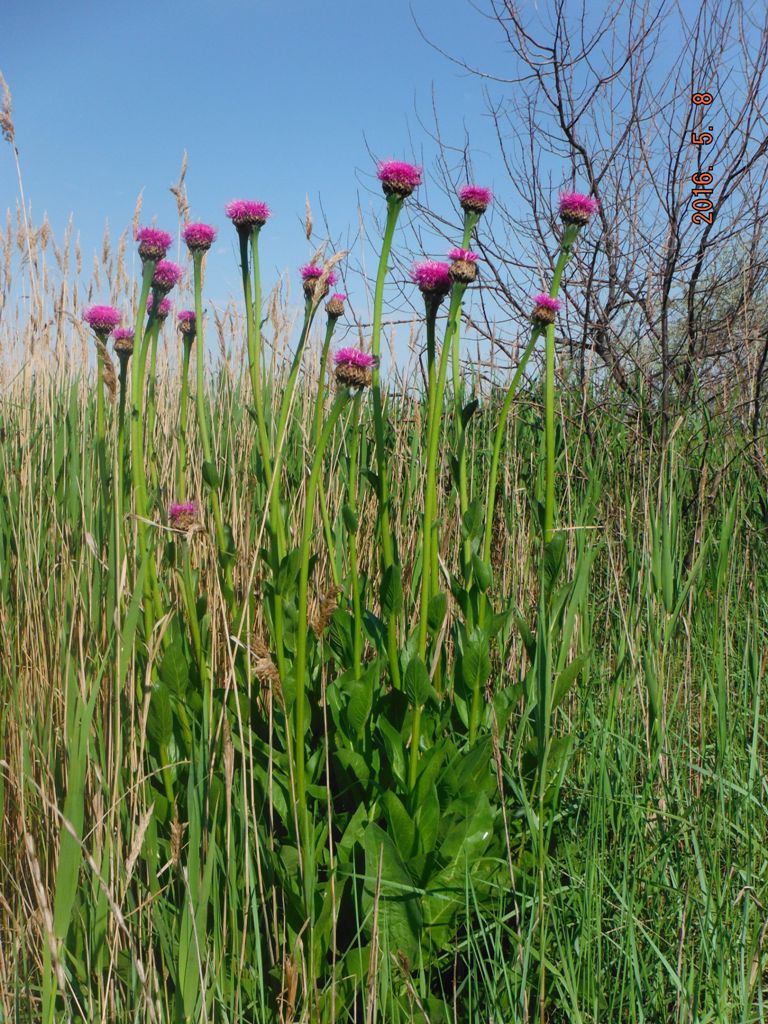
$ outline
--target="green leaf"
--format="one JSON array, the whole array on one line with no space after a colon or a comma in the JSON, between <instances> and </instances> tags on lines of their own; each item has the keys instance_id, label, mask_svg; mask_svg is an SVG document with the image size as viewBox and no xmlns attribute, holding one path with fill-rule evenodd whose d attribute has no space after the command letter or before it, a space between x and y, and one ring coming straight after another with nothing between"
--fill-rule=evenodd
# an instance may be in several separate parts
<instances>
[{"instance_id":1,"label":"green leaf","mask_svg":"<svg viewBox=\"0 0 768 1024\"><path fill-rule=\"evenodd\" d=\"M555 683L552 704L553 709L559 706L562 701L586 664L589 658L589 653L585 653L577 657L568 665L563 670L559 675Z\"/></svg>"},{"instance_id":2,"label":"green leaf","mask_svg":"<svg viewBox=\"0 0 768 1024\"><path fill-rule=\"evenodd\" d=\"M204 460L202 468L202 475L205 482L210 488L215 489L219 487L221 482L218 472L214 463Z\"/></svg>"},{"instance_id":3,"label":"green leaf","mask_svg":"<svg viewBox=\"0 0 768 1024\"><path fill-rule=\"evenodd\" d=\"M469 505L463 516L461 530L463 537L470 539L479 536L483 526L483 509L479 500L475 499Z\"/></svg>"},{"instance_id":4,"label":"green leaf","mask_svg":"<svg viewBox=\"0 0 768 1024\"><path fill-rule=\"evenodd\" d=\"M476 397L466 404L461 411L461 418L462 426L465 428L479 407L479 401Z\"/></svg>"},{"instance_id":5,"label":"green leaf","mask_svg":"<svg viewBox=\"0 0 768 1024\"><path fill-rule=\"evenodd\" d=\"M427 668L420 656L416 655L411 659L405 672L404 689L412 705L420 707L425 704L431 693L432 689Z\"/></svg>"},{"instance_id":6,"label":"green leaf","mask_svg":"<svg viewBox=\"0 0 768 1024\"><path fill-rule=\"evenodd\" d=\"M436 634L441 628L447 612L447 593L440 591L429 600L427 616L429 630L432 634Z\"/></svg>"},{"instance_id":7,"label":"green leaf","mask_svg":"<svg viewBox=\"0 0 768 1024\"><path fill-rule=\"evenodd\" d=\"M334 756L339 764L344 768L350 770L363 785L367 787L370 777L371 769L365 758L357 752L346 749L342 749L335 752Z\"/></svg>"},{"instance_id":8,"label":"green leaf","mask_svg":"<svg viewBox=\"0 0 768 1024\"><path fill-rule=\"evenodd\" d=\"M356 534L357 532L359 523L357 515L348 504L344 504L342 508L342 516L345 526L349 533Z\"/></svg>"},{"instance_id":9,"label":"green leaf","mask_svg":"<svg viewBox=\"0 0 768 1024\"><path fill-rule=\"evenodd\" d=\"M392 836L401 855L406 859L410 857L413 851L416 832L415 824L402 803L393 791L387 791L383 794L382 801L387 816L389 827L388 832Z\"/></svg>"},{"instance_id":10,"label":"green leaf","mask_svg":"<svg viewBox=\"0 0 768 1024\"><path fill-rule=\"evenodd\" d=\"M477 555L473 553L472 558L472 568L479 587L484 593L491 585L493 577L491 566Z\"/></svg>"},{"instance_id":11,"label":"green leaf","mask_svg":"<svg viewBox=\"0 0 768 1024\"><path fill-rule=\"evenodd\" d=\"M487 643L484 638L477 637L470 640L465 647L462 659L462 668L465 680L470 687L478 683L481 687L490 676L491 666Z\"/></svg>"},{"instance_id":12,"label":"green leaf","mask_svg":"<svg viewBox=\"0 0 768 1024\"><path fill-rule=\"evenodd\" d=\"M381 888L379 904L379 924L386 937L385 942L390 949L402 952L412 961L418 957L423 920L420 898L410 874L391 837L377 824L369 823L364 836L365 860L365 882L363 894L363 909L369 932L373 924L373 907L376 896L377 879L381 863Z\"/></svg>"},{"instance_id":13,"label":"green leaf","mask_svg":"<svg viewBox=\"0 0 768 1024\"><path fill-rule=\"evenodd\" d=\"M147 731L153 741L160 746L166 746L171 740L173 728L173 716L168 689L163 683L154 688L151 696L147 722Z\"/></svg>"},{"instance_id":14,"label":"green leaf","mask_svg":"<svg viewBox=\"0 0 768 1024\"><path fill-rule=\"evenodd\" d=\"M559 532L545 545L543 563L543 588L545 594L550 594L560 575L564 564L565 546L565 533Z\"/></svg>"},{"instance_id":15,"label":"green leaf","mask_svg":"<svg viewBox=\"0 0 768 1024\"><path fill-rule=\"evenodd\" d=\"M417 834L421 851L426 854L431 853L435 848L439 832L440 816L440 804L436 786L433 784L427 791L419 806L416 819Z\"/></svg>"},{"instance_id":16,"label":"green leaf","mask_svg":"<svg viewBox=\"0 0 768 1024\"><path fill-rule=\"evenodd\" d=\"M403 605L402 571L399 565L393 564L386 569L383 575L380 593L380 599L382 611L385 616L396 615L402 611Z\"/></svg>"},{"instance_id":17,"label":"green leaf","mask_svg":"<svg viewBox=\"0 0 768 1024\"><path fill-rule=\"evenodd\" d=\"M161 681L170 693L177 697L183 695L188 686L190 677L189 668L184 652L183 645L178 639L174 639L165 650L159 665L158 674Z\"/></svg>"},{"instance_id":18,"label":"green leaf","mask_svg":"<svg viewBox=\"0 0 768 1024\"><path fill-rule=\"evenodd\" d=\"M358 736L362 733L371 711L373 696L372 686L367 681L355 681L350 688L350 696L347 708L347 717L350 727Z\"/></svg>"}]
</instances>

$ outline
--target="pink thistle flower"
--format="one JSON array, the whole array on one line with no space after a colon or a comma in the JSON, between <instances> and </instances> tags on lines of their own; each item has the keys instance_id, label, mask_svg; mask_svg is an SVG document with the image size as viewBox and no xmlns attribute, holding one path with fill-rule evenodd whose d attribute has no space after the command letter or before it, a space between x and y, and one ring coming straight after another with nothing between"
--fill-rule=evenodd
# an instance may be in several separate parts
<instances>
[{"instance_id":1,"label":"pink thistle flower","mask_svg":"<svg viewBox=\"0 0 768 1024\"><path fill-rule=\"evenodd\" d=\"M599 209L597 200L587 195L575 192L565 192L560 195L559 204L559 214L565 224L582 226L587 224L592 215Z\"/></svg>"},{"instance_id":2,"label":"pink thistle flower","mask_svg":"<svg viewBox=\"0 0 768 1024\"><path fill-rule=\"evenodd\" d=\"M476 280L477 274L477 268L476 263L478 259L478 254L458 247L450 250L448 256L452 261L449 272L453 281L465 285L470 284Z\"/></svg>"},{"instance_id":3,"label":"pink thistle flower","mask_svg":"<svg viewBox=\"0 0 768 1024\"><path fill-rule=\"evenodd\" d=\"M127 357L131 355L133 351L133 346L134 332L132 328L124 327L118 327L112 332L113 344L115 350L120 357Z\"/></svg>"},{"instance_id":4,"label":"pink thistle flower","mask_svg":"<svg viewBox=\"0 0 768 1024\"><path fill-rule=\"evenodd\" d=\"M327 275L324 288L319 296L315 295L316 288L320 278L323 274L323 268L313 264L308 264L301 267L300 271L303 282L304 292L307 299L322 298L337 281L337 274L331 269Z\"/></svg>"},{"instance_id":5,"label":"pink thistle flower","mask_svg":"<svg viewBox=\"0 0 768 1024\"><path fill-rule=\"evenodd\" d=\"M436 296L441 297L447 294L451 287L450 266L445 263L429 260L414 264L411 270L411 279L419 288L426 297Z\"/></svg>"},{"instance_id":6,"label":"pink thistle flower","mask_svg":"<svg viewBox=\"0 0 768 1024\"><path fill-rule=\"evenodd\" d=\"M156 266L152 282L152 284L158 293L165 294L171 290L179 281L183 275L182 268L176 263L166 260L160 260Z\"/></svg>"},{"instance_id":7,"label":"pink thistle flower","mask_svg":"<svg viewBox=\"0 0 768 1024\"><path fill-rule=\"evenodd\" d=\"M381 182L385 196L395 195L406 199L422 181L422 168L405 162L393 160L387 160L377 163L377 177Z\"/></svg>"},{"instance_id":8,"label":"pink thistle flower","mask_svg":"<svg viewBox=\"0 0 768 1024\"><path fill-rule=\"evenodd\" d=\"M531 321L538 326L547 326L555 323L556 315L560 309L562 304L559 300L544 293L540 293L533 297L534 309L531 315Z\"/></svg>"},{"instance_id":9,"label":"pink thistle flower","mask_svg":"<svg viewBox=\"0 0 768 1024\"><path fill-rule=\"evenodd\" d=\"M378 364L378 360L373 356L353 347L347 347L337 351L334 358L336 366L335 371L335 378L338 384L345 387L361 388L370 385L372 381L372 369Z\"/></svg>"},{"instance_id":10,"label":"pink thistle flower","mask_svg":"<svg viewBox=\"0 0 768 1024\"><path fill-rule=\"evenodd\" d=\"M475 262L479 259L478 254L471 251L456 247L452 249L448 252L448 257L452 260L459 260L467 262Z\"/></svg>"},{"instance_id":11,"label":"pink thistle flower","mask_svg":"<svg viewBox=\"0 0 768 1024\"><path fill-rule=\"evenodd\" d=\"M193 337L196 332L196 313L192 310L182 310L177 315L177 325L179 330L183 335Z\"/></svg>"},{"instance_id":12,"label":"pink thistle flower","mask_svg":"<svg viewBox=\"0 0 768 1024\"><path fill-rule=\"evenodd\" d=\"M190 251L194 252L199 251L205 251L210 248L217 235L217 230L212 226L202 223L191 223L186 225L182 231L182 236Z\"/></svg>"},{"instance_id":13,"label":"pink thistle flower","mask_svg":"<svg viewBox=\"0 0 768 1024\"><path fill-rule=\"evenodd\" d=\"M195 502L192 501L188 502L171 504L168 509L168 515L171 527L178 530L188 530L194 523L197 517L197 506Z\"/></svg>"},{"instance_id":14,"label":"pink thistle flower","mask_svg":"<svg viewBox=\"0 0 768 1024\"><path fill-rule=\"evenodd\" d=\"M157 260L163 259L172 244L172 235L162 230L150 227L143 227L136 231L136 239L139 244L139 253L142 261Z\"/></svg>"},{"instance_id":15,"label":"pink thistle flower","mask_svg":"<svg viewBox=\"0 0 768 1024\"><path fill-rule=\"evenodd\" d=\"M156 319L163 321L166 319L171 310L171 304L170 299L166 297L161 300L157 308ZM154 307L154 295L150 293L147 300L146 310L148 314L151 313Z\"/></svg>"},{"instance_id":16,"label":"pink thistle flower","mask_svg":"<svg viewBox=\"0 0 768 1024\"><path fill-rule=\"evenodd\" d=\"M325 308L329 317L336 319L343 315L344 311L344 303L347 297L345 293L334 293L327 303Z\"/></svg>"},{"instance_id":17,"label":"pink thistle flower","mask_svg":"<svg viewBox=\"0 0 768 1024\"><path fill-rule=\"evenodd\" d=\"M262 227L271 215L271 211L266 203L257 201L240 199L229 202L225 207L225 214L238 229L251 230L254 226Z\"/></svg>"},{"instance_id":18,"label":"pink thistle flower","mask_svg":"<svg viewBox=\"0 0 768 1024\"><path fill-rule=\"evenodd\" d=\"M458 190L458 195L462 208L467 212L471 212L481 214L486 210L493 200L493 195L490 189L475 185L468 184L462 187Z\"/></svg>"},{"instance_id":19,"label":"pink thistle flower","mask_svg":"<svg viewBox=\"0 0 768 1024\"><path fill-rule=\"evenodd\" d=\"M82 315L83 320L88 324L102 341L117 327L121 319L121 315L116 308L109 306L94 305L85 309Z\"/></svg>"}]
</instances>

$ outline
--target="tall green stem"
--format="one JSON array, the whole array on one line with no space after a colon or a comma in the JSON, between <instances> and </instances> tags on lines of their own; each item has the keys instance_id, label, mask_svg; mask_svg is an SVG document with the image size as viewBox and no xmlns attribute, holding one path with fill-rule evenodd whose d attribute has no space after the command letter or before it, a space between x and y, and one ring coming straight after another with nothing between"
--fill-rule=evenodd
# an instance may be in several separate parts
<instances>
[{"instance_id":1,"label":"tall green stem","mask_svg":"<svg viewBox=\"0 0 768 1024\"><path fill-rule=\"evenodd\" d=\"M250 380L256 418L259 446L267 487L271 482L272 476L271 455L263 404L261 349L261 289L258 244L260 226L256 225L249 234L248 229L238 230L243 290L246 310L247 344ZM252 256L253 274L253 286L251 282L248 252L249 236Z\"/></svg>"},{"instance_id":2,"label":"tall green stem","mask_svg":"<svg viewBox=\"0 0 768 1024\"><path fill-rule=\"evenodd\" d=\"M153 615L159 618L162 612L153 551L148 546L146 526L147 508L147 493L144 460L143 428L144 356L145 349L142 325L156 262L148 259L143 265L142 287L133 342L131 433L131 467L135 506L140 561L148 560L144 589L144 611L145 637L148 641L155 621Z\"/></svg>"},{"instance_id":3,"label":"tall green stem","mask_svg":"<svg viewBox=\"0 0 768 1024\"><path fill-rule=\"evenodd\" d=\"M361 677L363 629L357 547L357 528L348 532L350 570L352 590L354 623L353 638L353 657L354 677L358 681ZM361 396L358 392L354 400L350 426L348 505L356 525L358 514L357 501L358 461Z\"/></svg>"},{"instance_id":4,"label":"tall green stem","mask_svg":"<svg viewBox=\"0 0 768 1024\"><path fill-rule=\"evenodd\" d=\"M384 434L383 412L378 361L380 356L383 294L396 223L404 200L396 195L389 195L387 199L387 216L375 287L372 332L372 353L377 361L374 367L372 383L375 439L377 462L379 514L379 532L382 554L382 563L385 570L394 564L394 550L389 515L389 489ZM397 615L392 611L388 616L387 644L389 665L393 686L399 689L401 685L397 643Z\"/></svg>"},{"instance_id":5,"label":"tall green stem","mask_svg":"<svg viewBox=\"0 0 768 1024\"><path fill-rule=\"evenodd\" d=\"M428 609L430 594L431 555L433 548L432 532L435 528L436 504L436 474L443 401L447 374L448 356L451 349L453 333L457 328L460 316L461 302L466 286L457 282L452 288L447 327L440 358L431 419L428 424L427 461L423 526L421 595L418 634L418 653L422 661L426 661L428 621ZM415 787L418 765L421 717L422 707L416 703L414 710L411 741L409 783L411 788Z\"/></svg>"},{"instance_id":6,"label":"tall green stem","mask_svg":"<svg viewBox=\"0 0 768 1024\"><path fill-rule=\"evenodd\" d=\"M193 254L194 285L197 347L196 356L196 402L199 432L204 459L212 475L212 482L208 481L211 506L214 515L217 544L224 573L224 582L229 604L233 598L233 574L231 553L226 542L218 488L216 469L213 458L207 414L205 406L204 373L205 352L202 301L202 262L204 253L197 249Z\"/></svg>"},{"instance_id":7,"label":"tall green stem","mask_svg":"<svg viewBox=\"0 0 768 1024\"><path fill-rule=\"evenodd\" d=\"M184 502L186 498L187 448L188 401L189 383L189 368L194 335L184 333L183 338L183 348L179 422L178 435L176 493L178 502Z\"/></svg>"},{"instance_id":8,"label":"tall green stem","mask_svg":"<svg viewBox=\"0 0 768 1024\"><path fill-rule=\"evenodd\" d=\"M161 327L161 320L157 317L149 332L149 348L150 364L148 384L147 407L147 457L149 465L151 482L154 493L158 492L158 476L155 451L154 438L156 415L156 369L158 340Z\"/></svg>"}]
</instances>

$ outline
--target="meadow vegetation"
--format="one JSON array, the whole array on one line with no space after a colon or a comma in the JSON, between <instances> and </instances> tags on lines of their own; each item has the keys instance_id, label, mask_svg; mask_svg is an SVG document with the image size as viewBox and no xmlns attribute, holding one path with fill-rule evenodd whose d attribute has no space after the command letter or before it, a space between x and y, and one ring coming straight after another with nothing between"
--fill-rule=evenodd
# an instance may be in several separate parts
<instances>
[{"instance_id":1,"label":"meadow vegetation","mask_svg":"<svg viewBox=\"0 0 768 1024\"><path fill-rule=\"evenodd\" d=\"M175 316L162 303L183 274L164 258L172 237L134 224L141 260L107 238L84 296L79 252L22 216L3 235L0 427L0 1018L10 1021L423 1022L759 1022L768 1017L768 790L766 472L752 424L725 400L660 411L653 396L630 399L607 373L576 381L555 321L573 247L591 246L589 197L565 193L552 243L555 276L535 298L518 360L507 379L489 378L461 354L462 306L467 288L482 287L483 264L470 249L491 195L477 186L459 193L465 221L450 263L421 262L411 275L424 300L423 330L410 363L381 364L385 296L399 213L420 181L420 169L391 160L378 167L387 209L370 327L357 346L334 351L345 296L330 292L344 255L318 256L303 269L300 331L278 288L264 300L258 252L269 232L265 204L240 200L228 206L243 269L243 299L206 315L203 274L212 228L183 221L191 309ZM120 308L87 306L101 295Z\"/></svg>"}]
</instances>

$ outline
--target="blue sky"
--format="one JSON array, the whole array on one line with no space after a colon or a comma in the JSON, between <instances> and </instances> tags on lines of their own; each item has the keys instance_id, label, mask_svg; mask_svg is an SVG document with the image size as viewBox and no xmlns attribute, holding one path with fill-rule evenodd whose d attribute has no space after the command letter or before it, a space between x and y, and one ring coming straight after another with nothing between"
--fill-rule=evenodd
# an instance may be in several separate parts
<instances>
[{"instance_id":1,"label":"blue sky","mask_svg":"<svg viewBox=\"0 0 768 1024\"><path fill-rule=\"evenodd\" d=\"M222 232L209 258L208 287L219 298L240 292L233 232L222 211L226 200L238 197L264 199L274 212L263 238L263 271L268 286L280 270L294 271L313 251L303 234L304 196L308 192L319 231L324 213L337 240L343 243L356 232L359 202L369 231L382 207L371 156L412 159L429 167L437 148L420 121L431 122L433 94L447 138L461 144L465 126L471 127L477 181L492 186L501 172L488 134L481 84L431 49L420 36L410 9L437 44L485 66L503 51L499 36L466 0L342 0L328 5L292 0L134 0L130 3L87 0L4 0L0 66L10 86L26 194L38 223L45 210L59 238L71 212L82 241L86 269L100 243L106 218L115 237L130 223L138 191L144 189L143 221L175 229L177 208L168 188L177 178L183 151L189 152L187 186L193 218L215 223ZM17 189L10 150L0 146L0 206L13 205ZM435 193L435 202L448 208L446 200Z\"/></svg>"}]
</instances>

